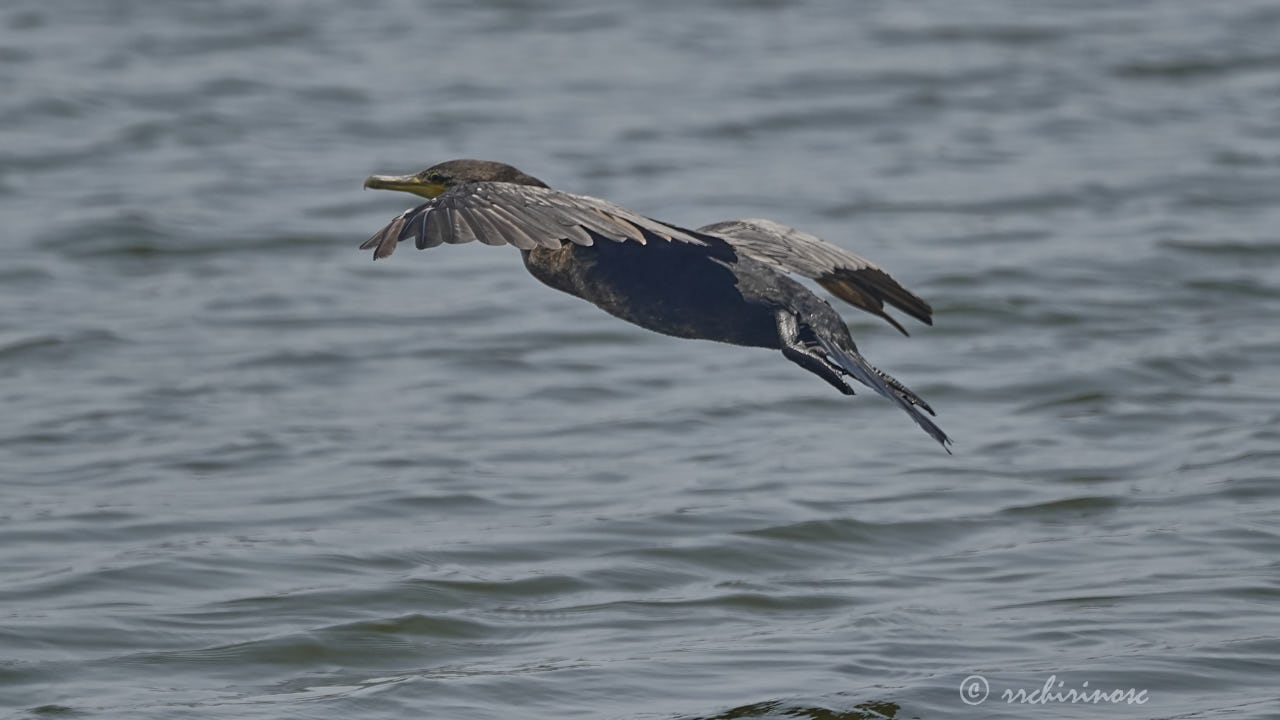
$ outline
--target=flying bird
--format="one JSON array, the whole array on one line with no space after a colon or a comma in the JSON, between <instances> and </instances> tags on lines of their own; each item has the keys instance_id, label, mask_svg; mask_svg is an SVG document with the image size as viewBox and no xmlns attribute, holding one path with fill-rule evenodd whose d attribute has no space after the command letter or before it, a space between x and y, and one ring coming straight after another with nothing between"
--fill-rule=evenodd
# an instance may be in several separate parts
<instances>
[{"instance_id":1,"label":"flying bird","mask_svg":"<svg viewBox=\"0 0 1280 720\"><path fill-rule=\"evenodd\" d=\"M404 212L359 247L379 259L391 255L400 241L413 240L418 249L477 241L490 245L512 245L520 250L527 270L543 284L587 300L620 319L666 335L780 350L785 357L849 395L855 392L845 378L853 378L895 403L946 450L951 439L924 413L935 414L928 404L905 385L869 364L858 350L842 317L826 302L788 275L792 273L814 280L838 298L885 320L906 336L907 330L884 310L886 303L931 326L932 308L873 263L807 233L767 220L754 218L714 223L692 230L648 218L606 200L554 190L541 181L505 163L465 159L445 162L408 176L369 176L363 187L409 192L429 200Z\"/></svg>"}]
</instances>

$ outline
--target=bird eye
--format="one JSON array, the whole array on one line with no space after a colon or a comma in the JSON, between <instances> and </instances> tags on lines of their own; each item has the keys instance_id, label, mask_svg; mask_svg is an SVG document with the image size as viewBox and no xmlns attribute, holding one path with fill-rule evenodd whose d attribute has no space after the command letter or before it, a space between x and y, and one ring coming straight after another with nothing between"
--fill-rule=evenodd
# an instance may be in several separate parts
<instances>
[{"instance_id":1,"label":"bird eye","mask_svg":"<svg viewBox=\"0 0 1280 720\"><path fill-rule=\"evenodd\" d=\"M445 184L445 179L441 173L437 172L430 172L425 177L426 181L433 184Z\"/></svg>"}]
</instances>

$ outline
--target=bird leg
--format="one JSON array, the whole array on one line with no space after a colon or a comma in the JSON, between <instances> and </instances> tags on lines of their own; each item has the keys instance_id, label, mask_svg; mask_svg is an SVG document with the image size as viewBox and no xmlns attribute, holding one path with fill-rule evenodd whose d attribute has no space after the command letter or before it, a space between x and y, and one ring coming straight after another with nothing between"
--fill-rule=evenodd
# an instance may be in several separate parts
<instances>
[{"instance_id":1,"label":"bird leg","mask_svg":"<svg viewBox=\"0 0 1280 720\"><path fill-rule=\"evenodd\" d=\"M776 316L778 333L782 354L788 359L825 380L846 395L854 395L854 391L843 378L840 369L832 364L812 346L804 343L800 340L800 327L795 315L785 310L779 310Z\"/></svg>"}]
</instances>

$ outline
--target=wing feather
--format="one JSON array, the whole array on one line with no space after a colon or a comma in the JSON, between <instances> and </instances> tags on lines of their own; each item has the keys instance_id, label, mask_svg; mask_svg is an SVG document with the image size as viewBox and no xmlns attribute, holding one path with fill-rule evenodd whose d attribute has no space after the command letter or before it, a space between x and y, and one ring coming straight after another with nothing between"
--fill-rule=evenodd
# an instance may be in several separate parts
<instances>
[{"instance_id":1,"label":"wing feather","mask_svg":"<svg viewBox=\"0 0 1280 720\"><path fill-rule=\"evenodd\" d=\"M426 230L426 218L425 214L416 214L409 217L402 230L399 234L396 240L399 241L407 240L411 238L415 240L415 244L419 247L423 246Z\"/></svg>"},{"instance_id":2,"label":"wing feather","mask_svg":"<svg viewBox=\"0 0 1280 720\"><path fill-rule=\"evenodd\" d=\"M561 240L553 235L543 231L538 224L525 215L515 213L500 205L494 205L487 209L491 215L500 219L504 224L529 238L534 244L553 249L561 248Z\"/></svg>"},{"instance_id":3,"label":"wing feather","mask_svg":"<svg viewBox=\"0 0 1280 720\"><path fill-rule=\"evenodd\" d=\"M502 238L505 242L523 250L531 249L538 244L524 233L496 222L484 211L488 208L464 208L462 211L476 235L481 238L489 236Z\"/></svg>"},{"instance_id":4,"label":"wing feather","mask_svg":"<svg viewBox=\"0 0 1280 720\"><path fill-rule=\"evenodd\" d=\"M764 219L750 218L716 223L702 227L697 231L722 237L738 250L755 259L780 269L813 279L833 294L861 309L884 319L905 335L908 331L883 309L886 302L922 322L932 325L932 306L905 288L878 266L863 258L810 234Z\"/></svg>"},{"instance_id":5,"label":"wing feather","mask_svg":"<svg viewBox=\"0 0 1280 720\"><path fill-rule=\"evenodd\" d=\"M404 230L411 216L417 208L413 208L402 213L391 221L388 225L360 245L361 250L374 249L374 259L379 259L389 256L394 250L398 242L404 238Z\"/></svg>"},{"instance_id":6,"label":"wing feather","mask_svg":"<svg viewBox=\"0 0 1280 720\"><path fill-rule=\"evenodd\" d=\"M423 249L433 247L452 242L447 218L444 212L428 212L423 214L424 232L417 237L416 248Z\"/></svg>"},{"instance_id":7,"label":"wing feather","mask_svg":"<svg viewBox=\"0 0 1280 720\"><path fill-rule=\"evenodd\" d=\"M485 182L456 186L439 196L394 218L387 226L361 245L361 249L373 249L375 259L389 256L399 241L413 239L418 249L476 241L491 245L511 244L525 251L537 247L558 248L566 241L589 247L599 239L643 244L654 238L705 246L709 240L696 233L650 219L610 202L598 198L561 192L541 187L507 183Z\"/></svg>"}]
</instances>

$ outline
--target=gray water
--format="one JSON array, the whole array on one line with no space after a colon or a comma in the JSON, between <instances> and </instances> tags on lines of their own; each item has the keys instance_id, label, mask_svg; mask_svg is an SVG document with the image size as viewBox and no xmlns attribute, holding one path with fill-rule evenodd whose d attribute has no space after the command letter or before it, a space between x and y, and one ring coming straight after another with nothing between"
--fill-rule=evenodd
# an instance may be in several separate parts
<instances>
[{"instance_id":1,"label":"gray water","mask_svg":"<svg viewBox=\"0 0 1280 720\"><path fill-rule=\"evenodd\" d=\"M100 718L1197 718L1280 717L1280 431L1280 4L1273 2L653 2L161 2L6 0L0 21L0 716ZM452 246L373 262L354 248L414 199L360 189L370 172L409 172L455 156L506 160L564 190L601 196L683 226L743 216L771 216L872 258L935 305L935 327L911 324L912 338L844 307L863 353L928 398L957 445L949 457L895 408L870 392L849 399L770 351L667 338L630 326L527 277L513 248ZM1007 702L1052 682L1054 690L1133 690L1130 703ZM983 676L991 695L974 707L961 683Z\"/></svg>"}]
</instances>

